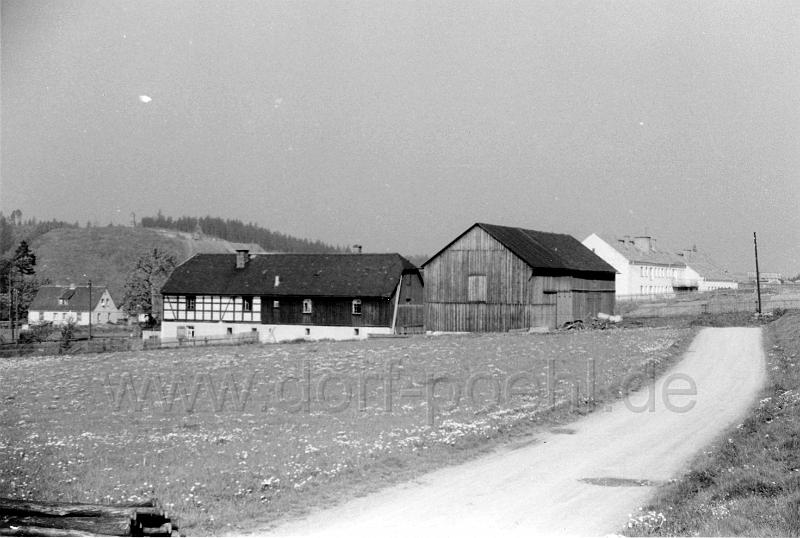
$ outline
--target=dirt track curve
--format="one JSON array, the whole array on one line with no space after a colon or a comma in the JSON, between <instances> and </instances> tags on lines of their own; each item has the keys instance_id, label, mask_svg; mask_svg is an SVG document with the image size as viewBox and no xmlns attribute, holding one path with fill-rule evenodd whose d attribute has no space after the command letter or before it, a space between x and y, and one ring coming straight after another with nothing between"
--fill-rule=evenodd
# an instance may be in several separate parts
<instances>
[{"instance_id":1,"label":"dirt track curve","mask_svg":"<svg viewBox=\"0 0 800 538\"><path fill-rule=\"evenodd\" d=\"M629 397L628 404L617 402L610 411L603 409L568 426L573 433L546 433L535 443L519 449L500 451L464 464L430 473L410 482L289 522L269 532L281 536L368 536L541 535L605 535L619 531L632 513L648 499L657 484L679 474L694 455L743 415L757 395L766 377L760 329L746 328L702 329L681 362L655 382L655 411L633 412L632 407L648 407L647 391ZM668 397L673 409L667 409L664 402L665 388L677 392L691 386L684 375L694 380L697 395L673 394ZM664 387L671 375L671 385Z\"/></svg>"}]
</instances>

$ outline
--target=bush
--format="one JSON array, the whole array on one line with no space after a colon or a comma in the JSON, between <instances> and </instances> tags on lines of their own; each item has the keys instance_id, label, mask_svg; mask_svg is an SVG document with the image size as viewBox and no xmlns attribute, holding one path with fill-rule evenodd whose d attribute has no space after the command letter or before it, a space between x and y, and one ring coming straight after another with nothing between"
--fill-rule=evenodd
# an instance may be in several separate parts
<instances>
[{"instance_id":1,"label":"bush","mask_svg":"<svg viewBox=\"0 0 800 538\"><path fill-rule=\"evenodd\" d=\"M62 352L69 348L72 340L74 339L76 328L76 324L71 318L68 322L61 325L60 330L60 349Z\"/></svg>"},{"instance_id":2,"label":"bush","mask_svg":"<svg viewBox=\"0 0 800 538\"><path fill-rule=\"evenodd\" d=\"M46 342L54 331L54 328L51 322L44 322L38 324L32 325L29 330L21 331L19 334L19 343L26 344Z\"/></svg>"}]
</instances>

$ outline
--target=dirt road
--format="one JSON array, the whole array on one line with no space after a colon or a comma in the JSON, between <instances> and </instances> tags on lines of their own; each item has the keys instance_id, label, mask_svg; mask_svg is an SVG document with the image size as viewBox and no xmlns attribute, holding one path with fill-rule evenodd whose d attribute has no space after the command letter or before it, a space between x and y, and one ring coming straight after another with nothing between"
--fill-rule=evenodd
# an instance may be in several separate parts
<instances>
[{"instance_id":1,"label":"dirt road","mask_svg":"<svg viewBox=\"0 0 800 538\"><path fill-rule=\"evenodd\" d=\"M288 523L272 531L276 535L369 536L537 535L542 534L603 535L619 531L633 512L648 499L657 484L679 474L695 453L711 442L746 412L766 378L760 329L728 328L702 330L679 365L645 390L574 423L556 433L545 434L533 444L514 450L501 451L464 464L430 473L413 482L403 484Z\"/></svg>"}]
</instances>

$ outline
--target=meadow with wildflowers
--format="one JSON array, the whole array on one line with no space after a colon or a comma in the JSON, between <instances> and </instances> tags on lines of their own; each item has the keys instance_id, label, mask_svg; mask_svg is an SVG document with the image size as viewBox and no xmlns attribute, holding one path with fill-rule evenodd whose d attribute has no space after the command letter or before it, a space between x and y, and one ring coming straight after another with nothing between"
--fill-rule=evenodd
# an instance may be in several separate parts
<instances>
[{"instance_id":1,"label":"meadow with wildflowers","mask_svg":"<svg viewBox=\"0 0 800 538\"><path fill-rule=\"evenodd\" d=\"M564 422L628 391L630 380L647 368L660 372L677 359L695 334L692 328L637 328L540 334L494 334L335 342L314 342L206 349L194 348L0 360L0 496L24 499L110 503L122 503L156 497L186 533L195 535L231 532L301 514L312 506L328 505L510 443L531 442L537 430Z\"/></svg>"}]
</instances>

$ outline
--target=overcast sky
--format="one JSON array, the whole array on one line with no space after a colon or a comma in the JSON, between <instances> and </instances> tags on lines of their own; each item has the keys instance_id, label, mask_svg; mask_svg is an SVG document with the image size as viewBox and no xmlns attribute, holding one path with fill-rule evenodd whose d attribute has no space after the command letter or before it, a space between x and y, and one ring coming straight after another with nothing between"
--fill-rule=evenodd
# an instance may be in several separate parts
<instances>
[{"instance_id":1,"label":"overcast sky","mask_svg":"<svg viewBox=\"0 0 800 538\"><path fill-rule=\"evenodd\" d=\"M653 235L662 244L679 248L695 244L735 272L752 270L752 232L758 231L761 270L800 273L800 2L582 2L548 1L370 2L53 1L2 1L2 147L0 209L7 215L17 207L29 216L104 223L130 223L130 214L216 216L254 222L274 230L342 245L361 244L368 250L431 255L476 221L573 234L581 240L591 233Z\"/></svg>"}]
</instances>

